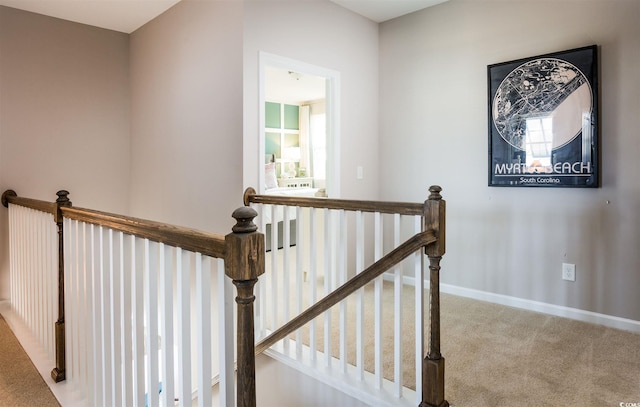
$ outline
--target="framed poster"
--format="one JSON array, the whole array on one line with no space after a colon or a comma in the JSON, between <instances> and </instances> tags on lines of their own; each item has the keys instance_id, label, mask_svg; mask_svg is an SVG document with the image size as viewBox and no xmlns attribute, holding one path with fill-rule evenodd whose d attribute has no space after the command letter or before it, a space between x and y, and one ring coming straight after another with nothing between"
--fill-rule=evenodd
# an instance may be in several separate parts
<instances>
[{"instance_id":1,"label":"framed poster","mask_svg":"<svg viewBox=\"0 0 640 407\"><path fill-rule=\"evenodd\" d=\"M489 170L489 186L550 187L599 187L598 87L597 62L597 45L587 47L490 65L488 67Z\"/></svg>"}]
</instances>

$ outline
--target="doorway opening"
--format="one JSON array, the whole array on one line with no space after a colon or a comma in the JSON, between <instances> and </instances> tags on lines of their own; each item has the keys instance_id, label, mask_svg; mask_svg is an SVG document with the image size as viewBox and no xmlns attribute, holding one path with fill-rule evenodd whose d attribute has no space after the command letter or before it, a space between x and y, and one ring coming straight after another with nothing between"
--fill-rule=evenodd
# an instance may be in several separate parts
<instances>
[{"instance_id":1,"label":"doorway opening","mask_svg":"<svg viewBox=\"0 0 640 407\"><path fill-rule=\"evenodd\" d=\"M271 54L260 53L259 120L259 157L261 162L259 166L261 193L278 188L287 188L289 194L295 194L299 190L301 194L309 194L310 189L315 196L340 197L339 164L339 73L335 71Z\"/></svg>"}]
</instances>

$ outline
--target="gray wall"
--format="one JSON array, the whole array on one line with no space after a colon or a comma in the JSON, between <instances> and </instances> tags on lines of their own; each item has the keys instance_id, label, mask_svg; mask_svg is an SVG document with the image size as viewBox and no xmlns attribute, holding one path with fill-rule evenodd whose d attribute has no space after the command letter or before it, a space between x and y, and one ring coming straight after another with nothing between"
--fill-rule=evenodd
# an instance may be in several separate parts
<instances>
[{"instance_id":1,"label":"gray wall","mask_svg":"<svg viewBox=\"0 0 640 407\"><path fill-rule=\"evenodd\" d=\"M0 7L0 189L15 187L21 195L52 200L57 189L69 188L74 204L165 221L215 231L228 230L232 223L229 213L241 203L243 176L243 142L249 147L257 125L257 51L261 50L340 71L342 82L342 196L415 201L425 200L429 184L442 184L448 204L448 252L443 263L442 281L453 285L640 320L640 253L637 249L640 235L639 127L640 3L634 0L568 1L453 1L378 25L328 2L307 2L271 9L262 2L209 2L185 0L129 37L125 35ZM519 189L487 187L486 65L595 43L600 45L603 187L599 189ZM0 209L0 298L7 298L6 211ZM577 281L571 284L560 279L561 262L577 264ZM365 165L365 180L355 180L355 166ZM306 39L296 35L306 28L311 34Z\"/></svg>"},{"instance_id":2,"label":"gray wall","mask_svg":"<svg viewBox=\"0 0 640 407\"><path fill-rule=\"evenodd\" d=\"M242 203L242 3L225 1L196 1L184 0L131 35L131 118L131 212L135 216L221 233L229 231L234 223L230 213Z\"/></svg>"},{"instance_id":3,"label":"gray wall","mask_svg":"<svg viewBox=\"0 0 640 407\"><path fill-rule=\"evenodd\" d=\"M443 262L442 283L627 318L640 320L640 182L640 129L640 82L637 75L640 62L640 4L637 0L564 1L451 1L380 25L381 120L380 150L386 153L381 159L381 194L384 199L423 200L429 184L440 184L448 204L448 251ZM487 65L592 44L600 45L602 189L558 189L488 188L487 183ZM575 263L577 267L577 282L561 281L562 262Z\"/></svg>"},{"instance_id":4,"label":"gray wall","mask_svg":"<svg viewBox=\"0 0 640 407\"><path fill-rule=\"evenodd\" d=\"M55 200L57 189L68 189L74 205L124 213L128 207L129 141L129 44L127 35L38 15L0 6L0 190L12 188L21 196L51 201ZM9 298L7 209L0 208L0 299Z\"/></svg>"}]
</instances>

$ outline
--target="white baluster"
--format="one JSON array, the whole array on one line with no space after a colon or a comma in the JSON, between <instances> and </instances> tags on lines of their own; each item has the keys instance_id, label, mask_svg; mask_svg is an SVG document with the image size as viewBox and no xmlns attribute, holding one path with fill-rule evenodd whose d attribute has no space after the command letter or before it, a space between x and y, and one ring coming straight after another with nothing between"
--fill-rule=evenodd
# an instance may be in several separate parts
<instances>
[{"instance_id":1,"label":"white baluster","mask_svg":"<svg viewBox=\"0 0 640 407\"><path fill-rule=\"evenodd\" d=\"M291 242L290 219L290 207L285 206L282 207L283 213L283 256L282 265L283 291L282 295L283 299L282 319L283 323L289 322L290 316L290 250ZM285 354L289 354L289 341L286 337L283 341L283 349Z\"/></svg>"},{"instance_id":2,"label":"white baluster","mask_svg":"<svg viewBox=\"0 0 640 407\"><path fill-rule=\"evenodd\" d=\"M258 338L266 336L265 329L266 329L267 307L267 290L266 286L267 274L262 278L258 279L255 290L257 294L255 304L255 319L257 330L256 334ZM266 238L266 216L269 206L259 204L255 205L260 217L260 226L259 231L265 234L265 240ZM265 246L265 250L270 248ZM266 256L265 261L266 263Z\"/></svg>"},{"instance_id":3,"label":"white baluster","mask_svg":"<svg viewBox=\"0 0 640 407\"><path fill-rule=\"evenodd\" d=\"M32 299L34 298L34 282L35 278L34 274L33 255L31 246L31 242L33 242L33 233L32 210L29 208L27 219L27 234L28 238L27 251L28 254L27 259L27 294L25 298L27 305L27 314L26 318L28 327L33 327L34 314L35 312Z\"/></svg>"},{"instance_id":4,"label":"white baluster","mask_svg":"<svg viewBox=\"0 0 640 407\"><path fill-rule=\"evenodd\" d=\"M422 369L424 346L424 257L423 250L419 250L414 256L415 294L415 370L416 384L415 382L416 392L416 403L421 403L422 393ZM414 223L414 232L419 234L422 230L422 218L416 215Z\"/></svg>"},{"instance_id":5,"label":"white baluster","mask_svg":"<svg viewBox=\"0 0 640 407\"><path fill-rule=\"evenodd\" d=\"M200 253L196 253L196 283L197 291L196 298L197 308L196 312L197 336L198 372L198 407L210 406L212 402L211 383L211 322L210 305L211 301L210 297L211 277L210 262L208 257L203 257Z\"/></svg>"},{"instance_id":6,"label":"white baluster","mask_svg":"<svg viewBox=\"0 0 640 407\"><path fill-rule=\"evenodd\" d=\"M180 350L178 357L178 378L179 382L178 387L179 392L178 396L181 406L186 406L191 404L192 393L191 378L191 340L190 279L190 260L191 256L189 252L184 251L180 248L176 248L176 253L175 258L176 264L178 305L178 346Z\"/></svg>"},{"instance_id":7,"label":"white baluster","mask_svg":"<svg viewBox=\"0 0 640 407\"><path fill-rule=\"evenodd\" d=\"M92 329L93 335L93 351L94 362L93 364L95 372L93 390L94 388L94 403L97 405L104 405L104 393L105 389L103 376L104 372L103 351L102 340L104 337L102 327L103 327L102 320L103 315L102 308L103 303L102 298L102 278L101 247L101 238L100 227L92 225L90 225L91 267L90 273L93 278L93 294L92 298L93 302L93 325ZM77 338L77 332L73 333Z\"/></svg>"},{"instance_id":8,"label":"white baluster","mask_svg":"<svg viewBox=\"0 0 640 407\"><path fill-rule=\"evenodd\" d=\"M112 329L113 325L114 312L113 295L113 288L112 284L113 280L113 230L101 227L101 258L102 268L101 273L103 286L102 293L103 335L104 333L103 348L104 386L105 405L113 405L115 400L114 397L114 368L113 364L114 360L113 349L112 347L114 342L111 338L114 338Z\"/></svg>"},{"instance_id":9,"label":"white baluster","mask_svg":"<svg viewBox=\"0 0 640 407\"><path fill-rule=\"evenodd\" d=\"M72 261L75 265L74 271L70 274L71 278L70 285L71 305L70 319L74 324L70 327L65 326L67 330L71 329L73 340L71 345L66 345L68 350L71 346L73 358L72 368L74 372L75 382L79 390L83 393L86 388L87 401L92 402L97 400L89 397L95 397L97 392L96 382L91 388L92 392L88 391L90 377L85 373L92 369L95 373L91 377L95 379L98 369L93 361L86 361L90 357L98 357L101 353L93 345L95 336L86 336L87 331L93 333L93 325L100 322L97 312L98 295L96 283L97 277L93 269L95 259L92 255L95 249L93 245L95 240L93 234L94 230L93 225L89 226L82 222L74 221L75 237L72 246ZM92 284L86 283L89 278ZM86 295L82 290L86 288ZM85 322L89 320L89 326ZM85 336L80 335L84 332Z\"/></svg>"},{"instance_id":10,"label":"white baluster","mask_svg":"<svg viewBox=\"0 0 640 407\"><path fill-rule=\"evenodd\" d=\"M75 306L75 294L72 288L73 286L74 274L77 269L76 244L78 238L77 227L77 221L71 221L69 220L65 226L65 247L64 254L65 258L70 260L65 262L65 279L64 283L65 297L65 346L68 351L66 354L66 360L65 371L66 380L71 386L76 387L76 371L74 367L75 354L77 351L77 344L74 343L74 326L77 322L74 318Z\"/></svg>"},{"instance_id":11,"label":"white baluster","mask_svg":"<svg viewBox=\"0 0 640 407\"><path fill-rule=\"evenodd\" d=\"M149 406L159 406L159 383L158 340L158 277L156 260L157 258L157 245L152 243L146 238L144 243L143 268L144 266L145 290L145 317L146 327L145 331L146 347L146 383L147 401Z\"/></svg>"},{"instance_id":12,"label":"white baluster","mask_svg":"<svg viewBox=\"0 0 640 407\"><path fill-rule=\"evenodd\" d=\"M363 304L364 300L364 288L360 288L357 292L356 297L356 375L358 380L362 381L364 378L364 347L363 343L364 319L364 308ZM363 213L357 210L356 215L356 275L364 270L364 230Z\"/></svg>"},{"instance_id":13,"label":"white baluster","mask_svg":"<svg viewBox=\"0 0 640 407\"><path fill-rule=\"evenodd\" d=\"M112 383L114 391L112 400L114 404L122 403L122 396L123 392L122 379L123 374L122 369L122 343L120 339L123 337L122 322L122 304L121 295L122 291L121 282L121 276L123 272L121 261L121 233L110 230L111 252L110 258L111 270L111 289L112 297L111 301L112 307L112 326L111 328L113 341L111 339L112 349L112 368L113 372Z\"/></svg>"},{"instance_id":14,"label":"white baluster","mask_svg":"<svg viewBox=\"0 0 640 407\"><path fill-rule=\"evenodd\" d=\"M82 287L81 290L76 290L72 295L72 303L74 304L71 315L74 322L73 332L78 334L74 337L75 345L72 352L79 368L75 373L78 380L78 385L82 391L86 390L85 394L88 401L94 394L93 382L95 375L92 356L98 353L92 348L93 338L92 325L96 319L94 299L94 285L95 275L91 273L91 259L88 255L91 239L87 236L89 228L86 223L75 221L75 234L74 251L71 263L76 265L74 274L75 278L73 287ZM71 329L67 326L68 316L68 306L65 310L66 317L65 330ZM65 349L71 349L68 344Z\"/></svg>"},{"instance_id":15,"label":"white baluster","mask_svg":"<svg viewBox=\"0 0 640 407\"><path fill-rule=\"evenodd\" d=\"M133 344L132 317L134 313L132 303L133 271L132 264L136 261L132 259L131 242L135 241L135 236L120 234L120 265L122 272L120 276L121 282L121 309L122 333L121 342L123 362L122 387L123 396L122 401L122 406L129 406L133 405L134 396L133 375Z\"/></svg>"},{"instance_id":16,"label":"white baluster","mask_svg":"<svg viewBox=\"0 0 640 407\"><path fill-rule=\"evenodd\" d=\"M310 305L316 304L316 297L317 267L317 260L316 256L317 250L316 236L317 212L317 208L310 208L310 245L309 249L310 269ZM312 319L310 323L309 336L311 362L315 363L316 359L316 319Z\"/></svg>"},{"instance_id":17,"label":"white baluster","mask_svg":"<svg viewBox=\"0 0 640 407\"><path fill-rule=\"evenodd\" d=\"M57 226L52 215L49 215L44 223L46 236L45 245L45 269L48 270L48 278L45 283L47 294L46 313L47 311L47 328L49 333L47 337L47 344L46 346L49 359L55 362L55 324L58 318L58 266L57 261L58 243Z\"/></svg>"},{"instance_id":18,"label":"white baluster","mask_svg":"<svg viewBox=\"0 0 640 407\"><path fill-rule=\"evenodd\" d=\"M24 240L23 231L24 223L22 218L22 214L18 206L12 205L16 214L15 241L16 262L12 268L13 276L15 278L16 292L15 298L12 295L12 301L14 304L14 308L18 315L24 318L23 303L24 294L23 289L24 284L23 282L24 274L19 273L19 270L24 270L24 261L25 257L24 250Z\"/></svg>"},{"instance_id":19,"label":"white baluster","mask_svg":"<svg viewBox=\"0 0 640 407\"><path fill-rule=\"evenodd\" d=\"M220 385L219 390L220 400L219 407L235 407L234 378L234 308L235 303L233 293L234 289L231 279L227 278L224 271L224 259L217 259L217 269L219 293L218 294L219 325L220 339L219 343L220 365Z\"/></svg>"},{"instance_id":20,"label":"white baluster","mask_svg":"<svg viewBox=\"0 0 640 407\"><path fill-rule=\"evenodd\" d=\"M13 211L13 205L8 203L8 211L9 245L9 260L10 258L9 267L9 283L11 303L12 306L15 310L16 288L16 283L14 273L14 266L17 256L16 258L15 244L16 240L15 227L15 215Z\"/></svg>"},{"instance_id":21,"label":"white baluster","mask_svg":"<svg viewBox=\"0 0 640 407\"><path fill-rule=\"evenodd\" d=\"M270 281L271 287L271 294L270 298L271 308L271 324L270 328L272 332L277 329L278 313L278 267L278 229L277 214L281 207L272 204L271 209L271 271L265 276L267 281Z\"/></svg>"},{"instance_id":22,"label":"white baluster","mask_svg":"<svg viewBox=\"0 0 640 407\"><path fill-rule=\"evenodd\" d=\"M41 222L40 217L37 211L33 211L32 216L34 239L32 242L32 254L34 261L34 290L36 294L31 300L34 304L34 324L33 329L40 344L42 344L44 335L43 316L43 287L42 283L44 275L44 270L42 266L42 250L41 243L42 239Z\"/></svg>"},{"instance_id":23,"label":"white baluster","mask_svg":"<svg viewBox=\"0 0 640 407\"><path fill-rule=\"evenodd\" d=\"M21 305L22 301L22 282L18 270L22 269L23 253L22 240L22 228L21 215L19 211L19 207L12 204L8 205L13 214L14 221L11 229L12 233L10 241L13 261L12 260L10 268L11 278L11 285L13 288L11 300L14 311L19 315L22 316L22 309Z\"/></svg>"},{"instance_id":24,"label":"white baluster","mask_svg":"<svg viewBox=\"0 0 640 407\"><path fill-rule=\"evenodd\" d=\"M347 280L347 250L348 241L347 237L348 233L348 229L346 221L346 214L344 210L339 210L339 228L338 233L339 237L338 250L338 259L339 285L344 284ZM343 374L347 374L347 301L346 299L340 302L340 358L341 370Z\"/></svg>"},{"instance_id":25,"label":"white baluster","mask_svg":"<svg viewBox=\"0 0 640 407\"><path fill-rule=\"evenodd\" d=\"M27 321L27 301L26 301L28 293L27 289L28 285L29 270L28 269L28 254L27 250L28 234L28 220L26 217L27 211L25 207L21 212L20 245L21 260L19 269L15 271L20 277L20 292L19 311L20 315L25 322Z\"/></svg>"},{"instance_id":26,"label":"white baluster","mask_svg":"<svg viewBox=\"0 0 640 407\"><path fill-rule=\"evenodd\" d=\"M103 397L103 402L105 406L112 405L111 358L110 337L111 339L110 321L111 317L110 286L110 265L108 260L109 250L108 232L103 226L98 226L99 256L100 311L101 331L100 348L102 359L101 364L103 371L102 375ZM82 338L82 331L80 334Z\"/></svg>"},{"instance_id":27,"label":"white baluster","mask_svg":"<svg viewBox=\"0 0 640 407\"><path fill-rule=\"evenodd\" d=\"M144 243L143 239L139 239L132 236L131 240L132 264L132 303L134 310L132 321L133 339L133 349L134 389L134 405L138 407L145 407L145 374L144 351L144 274L144 270L142 264L142 256L144 253Z\"/></svg>"},{"instance_id":28,"label":"white baluster","mask_svg":"<svg viewBox=\"0 0 640 407\"><path fill-rule=\"evenodd\" d=\"M323 272L324 278L324 290L325 296L331 292L332 288L332 274L335 270L332 266L332 255L331 251L332 243L332 219L331 212L325 208L324 211L324 268ZM329 368L331 361L331 311L329 310L324 313L324 358L325 366Z\"/></svg>"},{"instance_id":29,"label":"white baluster","mask_svg":"<svg viewBox=\"0 0 640 407\"><path fill-rule=\"evenodd\" d=\"M394 396L398 398L402 397L403 379L403 351L402 347L403 331L403 305L403 295L403 273L401 264L395 267L394 274ZM398 214L394 214L394 234L393 247L396 248L400 245L401 225L401 216Z\"/></svg>"},{"instance_id":30,"label":"white baluster","mask_svg":"<svg viewBox=\"0 0 640 407\"><path fill-rule=\"evenodd\" d=\"M300 207L296 207L296 236L297 240L296 247L296 291L297 295L296 302L296 315L298 315L302 312L303 306L303 289L304 275L305 271L303 269L303 252L305 249L305 240L303 236L303 209ZM298 329L296 332L296 359L299 360L302 358L302 330Z\"/></svg>"},{"instance_id":31,"label":"white baluster","mask_svg":"<svg viewBox=\"0 0 640 407\"><path fill-rule=\"evenodd\" d=\"M174 342L173 337L174 333L173 322L173 269L166 266L165 259L171 254L171 250L160 243L158 255L158 269L160 276L160 303L161 345L162 387L161 400L164 406L173 406L175 389L174 384ZM167 264L172 264L170 260Z\"/></svg>"},{"instance_id":32,"label":"white baluster","mask_svg":"<svg viewBox=\"0 0 640 407\"><path fill-rule=\"evenodd\" d=\"M382 372L382 301L383 277L379 276L374 281L374 366L375 381L374 385L376 389L382 388L382 381L383 377ZM382 214L378 212L374 212L374 261L378 261L382 257L383 247L383 233Z\"/></svg>"},{"instance_id":33,"label":"white baluster","mask_svg":"<svg viewBox=\"0 0 640 407\"><path fill-rule=\"evenodd\" d=\"M46 351L50 331L49 326L50 319L48 314L51 307L49 292L50 275L56 270L52 270L48 267L47 258L47 241L46 214L39 214L38 219L38 229L39 233L37 254L39 261L40 276L39 280L41 297L38 300L40 307L40 323L42 331L41 340L41 344Z\"/></svg>"}]
</instances>

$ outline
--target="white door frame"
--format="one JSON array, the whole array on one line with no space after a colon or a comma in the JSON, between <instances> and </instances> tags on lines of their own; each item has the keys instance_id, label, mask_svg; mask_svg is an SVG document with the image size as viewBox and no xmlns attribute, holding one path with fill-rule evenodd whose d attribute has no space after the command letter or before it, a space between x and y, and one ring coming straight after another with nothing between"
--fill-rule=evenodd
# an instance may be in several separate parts
<instances>
[{"instance_id":1,"label":"white door frame","mask_svg":"<svg viewBox=\"0 0 640 407\"><path fill-rule=\"evenodd\" d=\"M327 148L327 162L326 187L327 195L331 198L340 198L340 115L340 75L338 71L325 68L288 58L264 52L259 52L259 130L258 134L259 158L258 176L260 193L264 193L265 183L264 165L265 153L265 130L264 125L265 121L266 77L265 73L267 66L294 71L300 73L322 77L326 79Z\"/></svg>"}]
</instances>

